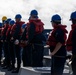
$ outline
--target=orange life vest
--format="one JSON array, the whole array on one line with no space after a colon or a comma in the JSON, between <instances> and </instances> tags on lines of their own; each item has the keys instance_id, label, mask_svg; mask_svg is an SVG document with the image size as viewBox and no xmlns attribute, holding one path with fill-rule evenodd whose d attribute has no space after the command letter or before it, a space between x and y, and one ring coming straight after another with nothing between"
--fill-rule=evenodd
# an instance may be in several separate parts
<instances>
[{"instance_id":1,"label":"orange life vest","mask_svg":"<svg viewBox=\"0 0 76 75\"><path fill-rule=\"evenodd\" d=\"M57 39L56 41L54 34L58 28L59 29L60 29L64 31L64 40L66 40L67 36L66 37L67 30L65 28L67 27L64 25L55 25L53 30L52 31L51 35L50 33L49 35L47 43L50 47L51 46L55 47L57 43ZM61 45L65 45L65 41L64 43Z\"/></svg>"},{"instance_id":2,"label":"orange life vest","mask_svg":"<svg viewBox=\"0 0 76 75\"><path fill-rule=\"evenodd\" d=\"M2 36L3 27L0 27L0 36Z\"/></svg>"},{"instance_id":3,"label":"orange life vest","mask_svg":"<svg viewBox=\"0 0 76 75\"><path fill-rule=\"evenodd\" d=\"M2 34L2 35L6 35L7 30L9 26L9 24L7 24L3 27Z\"/></svg>"},{"instance_id":4,"label":"orange life vest","mask_svg":"<svg viewBox=\"0 0 76 75\"><path fill-rule=\"evenodd\" d=\"M76 25L71 25L72 29L69 34L66 44L67 51L71 51L72 49L72 36L73 32L76 28Z\"/></svg>"},{"instance_id":5,"label":"orange life vest","mask_svg":"<svg viewBox=\"0 0 76 75\"><path fill-rule=\"evenodd\" d=\"M6 36L8 36L8 35L11 30L12 26L9 26L6 33Z\"/></svg>"},{"instance_id":6,"label":"orange life vest","mask_svg":"<svg viewBox=\"0 0 76 75\"><path fill-rule=\"evenodd\" d=\"M30 26L31 23L34 23L35 27L35 35L43 32L44 28L44 23L40 21L42 20L38 19L35 19L37 20L30 20L28 24L27 22L27 34L26 32L27 36L26 36L28 39L28 33Z\"/></svg>"},{"instance_id":7,"label":"orange life vest","mask_svg":"<svg viewBox=\"0 0 76 75\"><path fill-rule=\"evenodd\" d=\"M25 22L21 22L23 21L19 22L16 22L14 26L13 24L11 31L11 35L14 33L17 25L20 25L20 29L21 27ZM22 33L21 28L19 34L20 36Z\"/></svg>"}]
</instances>

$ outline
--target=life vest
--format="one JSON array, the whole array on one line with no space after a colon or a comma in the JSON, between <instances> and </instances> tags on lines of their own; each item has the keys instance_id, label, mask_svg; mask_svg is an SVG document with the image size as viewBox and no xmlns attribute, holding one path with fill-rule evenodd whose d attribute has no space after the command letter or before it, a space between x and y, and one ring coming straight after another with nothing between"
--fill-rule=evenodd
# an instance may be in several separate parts
<instances>
[{"instance_id":1,"label":"life vest","mask_svg":"<svg viewBox=\"0 0 76 75\"><path fill-rule=\"evenodd\" d=\"M17 25L20 25L20 30L19 35L21 35L22 34L21 27L25 22L21 22L23 21L19 22L16 22L14 26L13 24L10 34L11 32L11 35L13 35L17 27Z\"/></svg>"},{"instance_id":2,"label":"life vest","mask_svg":"<svg viewBox=\"0 0 76 75\"><path fill-rule=\"evenodd\" d=\"M28 37L28 33L30 26L31 23L34 23L35 27L35 35L42 33L44 29L44 23L40 21L42 20L39 19L35 19L37 20L30 20L28 24L27 22L27 39Z\"/></svg>"},{"instance_id":3,"label":"life vest","mask_svg":"<svg viewBox=\"0 0 76 75\"><path fill-rule=\"evenodd\" d=\"M50 33L47 41L47 43L50 47L51 46L55 47L58 42L57 41L55 38L55 33L57 29L60 29L64 31L64 40L66 40L67 36L66 37L67 30L65 28L67 27L64 25L55 25L53 30L52 31L51 35ZM61 45L65 45L65 41L64 43Z\"/></svg>"},{"instance_id":4,"label":"life vest","mask_svg":"<svg viewBox=\"0 0 76 75\"><path fill-rule=\"evenodd\" d=\"M13 26L9 26L6 33L6 37L9 35L12 27Z\"/></svg>"},{"instance_id":5,"label":"life vest","mask_svg":"<svg viewBox=\"0 0 76 75\"><path fill-rule=\"evenodd\" d=\"M2 36L3 27L0 27L0 36Z\"/></svg>"},{"instance_id":6,"label":"life vest","mask_svg":"<svg viewBox=\"0 0 76 75\"><path fill-rule=\"evenodd\" d=\"M71 29L72 28L69 34L66 44L67 51L71 51L72 49L72 36L73 32L76 28L76 25L71 25Z\"/></svg>"},{"instance_id":7,"label":"life vest","mask_svg":"<svg viewBox=\"0 0 76 75\"><path fill-rule=\"evenodd\" d=\"M10 35L12 36L14 34L15 30L15 23L11 28Z\"/></svg>"},{"instance_id":8,"label":"life vest","mask_svg":"<svg viewBox=\"0 0 76 75\"><path fill-rule=\"evenodd\" d=\"M9 26L10 25L6 24L3 29L2 31L2 35L6 35L7 30Z\"/></svg>"}]
</instances>

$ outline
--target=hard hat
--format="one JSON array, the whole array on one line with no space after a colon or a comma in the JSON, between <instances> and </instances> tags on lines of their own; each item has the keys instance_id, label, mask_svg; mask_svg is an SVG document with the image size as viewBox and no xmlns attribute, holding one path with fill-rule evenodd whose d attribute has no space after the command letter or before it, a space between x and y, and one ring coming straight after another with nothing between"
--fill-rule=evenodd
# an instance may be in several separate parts
<instances>
[{"instance_id":1,"label":"hard hat","mask_svg":"<svg viewBox=\"0 0 76 75\"><path fill-rule=\"evenodd\" d=\"M8 19L4 21L4 23L8 23L8 25L11 20L11 18L8 18Z\"/></svg>"},{"instance_id":2,"label":"hard hat","mask_svg":"<svg viewBox=\"0 0 76 75\"><path fill-rule=\"evenodd\" d=\"M74 12L72 12L70 18L70 20L75 19L76 19L76 11Z\"/></svg>"},{"instance_id":3,"label":"hard hat","mask_svg":"<svg viewBox=\"0 0 76 75\"><path fill-rule=\"evenodd\" d=\"M9 18L8 17L7 22L10 22L11 20L11 18Z\"/></svg>"},{"instance_id":4,"label":"hard hat","mask_svg":"<svg viewBox=\"0 0 76 75\"><path fill-rule=\"evenodd\" d=\"M21 19L23 17L19 14L18 13L15 17L15 19L19 19L17 18Z\"/></svg>"},{"instance_id":5,"label":"hard hat","mask_svg":"<svg viewBox=\"0 0 76 75\"><path fill-rule=\"evenodd\" d=\"M12 19L9 23L10 25L14 25L15 23L14 19L13 21Z\"/></svg>"},{"instance_id":6,"label":"hard hat","mask_svg":"<svg viewBox=\"0 0 76 75\"><path fill-rule=\"evenodd\" d=\"M57 14L55 15L53 15L51 19L51 23L53 21L61 21L61 17Z\"/></svg>"},{"instance_id":7,"label":"hard hat","mask_svg":"<svg viewBox=\"0 0 76 75\"><path fill-rule=\"evenodd\" d=\"M30 13L30 15L38 15L38 14L37 10L32 10Z\"/></svg>"},{"instance_id":8,"label":"hard hat","mask_svg":"<svg viewBox=\"0 0 76 75\"><path fill-rule=\"evenodd\" d=\"M2 18L2 21L7 19L6 15L5 17L4 15Z\"/></svg>"},{"instance_id":9,"label":"hard hat","mask_svg":"<svg viewBox=\"0 0 76 75\"><path fill-rule=\"evenodd\" d=\"M11 18L9 18L5 21L7 21L8 24L11 20Z\"/></svg>"},{"instance_id":10,"label":"hard hat","mask_svg":"<svg viewBox=\"0 0 76 75\"><path fill-rule=\"evenodd\" d=\"M26 26L26 24L23 24L21 28L25 28Z\"/></svg>"}]
</instances>

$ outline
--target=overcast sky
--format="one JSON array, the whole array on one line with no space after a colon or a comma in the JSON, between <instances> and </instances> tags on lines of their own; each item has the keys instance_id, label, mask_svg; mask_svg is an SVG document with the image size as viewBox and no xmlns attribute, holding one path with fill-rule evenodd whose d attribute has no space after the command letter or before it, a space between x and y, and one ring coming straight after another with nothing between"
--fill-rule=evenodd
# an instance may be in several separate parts
<instances>
[{"instance_id":1,"label":"overcast sky","mask_svg":"<svg viewBox=\"0 0 76 75\"><path fill-rule=\"evenodd\" d=\"M57 14L59 14L61 16L62 20L62 24L65 24L69 27L67 27L70 31L71 22L69 20L71 12L76 11L76 0L0 0L0 20L1 18L1 17L5 15L9 18L15 19L14 18L17 13L20 13L22 16L24 21L27 22L29 15L30 11L34 9L38 10L39 14L39 18L42 19L43 23L44 21L45 27L46 28L52 28L50 22L52 15Z\"/></svg>"}]
</instances>

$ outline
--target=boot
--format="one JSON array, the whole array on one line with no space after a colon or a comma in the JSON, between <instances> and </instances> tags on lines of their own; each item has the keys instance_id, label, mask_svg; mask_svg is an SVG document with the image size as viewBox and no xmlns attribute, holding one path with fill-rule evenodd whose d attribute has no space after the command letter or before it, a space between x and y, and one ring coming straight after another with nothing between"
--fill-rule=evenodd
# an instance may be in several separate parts
<instances>
[{"instance_id":1,"label":"boot","mask_svg":"<svg viewBox=\"0 0 76 75\"><path fill-rule=\"evenodd\" d=\"M14 73L18 73L20 68L20 64L16 67L18 68L16 68L11 72Z\"/></svg>"}]
</instances>

